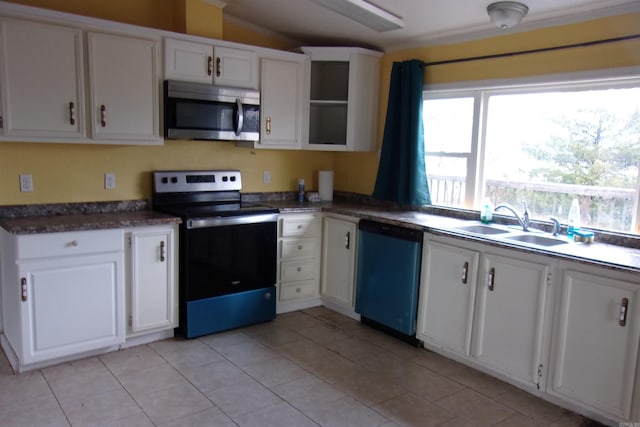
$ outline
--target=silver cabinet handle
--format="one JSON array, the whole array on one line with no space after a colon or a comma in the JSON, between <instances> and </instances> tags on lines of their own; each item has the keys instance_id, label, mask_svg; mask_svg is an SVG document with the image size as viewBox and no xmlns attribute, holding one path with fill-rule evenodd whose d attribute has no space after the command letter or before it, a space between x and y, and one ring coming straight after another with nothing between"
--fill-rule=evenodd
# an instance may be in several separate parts
<instances>
[{"instance_id":1,"label":"silver cabinet handle","mask_svg":"<svg viewBox=\"0 0 640 427\"><path fill-rule=\"evenodd\" d=\"M101 105L100 108L100 124L102 127L106 127L107 122L106 121L106 107L105 105Z\"/></svg>"},{"instance_id":2,"label":"silver cabinet handle","mask_svg":"<svg viewBox=\"0 0 640 427\"><path fill-rule=\"evenodd\" d=\"M269 115L266 119L265 128L266 128L265 130L267 135L270 135L271 131L271 124L272 120L270 116Z\"/></svg>"},{"instance_id":3,"label":"silver cabinet handle","mask_svg":"<svg viewBox=\"0 0 640 427\"><path fill-rule=\"evenodd\" d=\"M213 61L213 60L212 56L208 56L207 61L207 75L210 76L212 75Z\"/></svg>"},{"instance_id":4,"label":"silver cabinet handle","mask_svg":"<svg viewBox=\"0 0 640 427\"><path fill-rule=\"evenodd\" d=\"M468 271L469 263L467 262L465 262L463 267L462 276L462 282L463 284L467 284L468 278Z\"/></svg>"},{"instance_id":5,"label":"silver cabinet handle","mask_svg":"<svg viewBox=\"0 0 640 427\"><path fill-rule=\"evenodd\" d=\"M27 301L27 282L26 278L22 277L20 281L21 287L21 300L24 301L22 302Z\"/></svg>"},{"instance_id":6,"label":"silver cabinet handle","mask_svg":"<svg viewBox=\"0 0 640 427\"><path fill-rule=\"evenodd\" d=\"M494 290L495 280L495 268L491 268L489 271L489 277L488 287L489 291L493 291Z\"/></svg>"},{"instance_id":7,"label":"silver cabinet handle","mask_svg":"<svg viewBox=\"0 0 640 427\"><path fill-rule=\"evenodd\" d=\"M222 58L218 57L216 59L216 76L219 77L221 76L221 59Z\"/></svg>"},{"instance_id":8,"label":"silver cabinet handle","mask_svg":"<svg viewBox=\"0 0 640 427\"><path fill-rule=\"evenodd\" d=\"M75 115L75 105L73 101L69 102L69 121L70 125L75 125L76 118Z\"/></svg>"},{"instance_id":9,"label":"silver cabinet handle","mask_svg":"<svg viewBox=\"0 0 640 427\"><path fill-rule=\"evenodd\" d=\"M628 306L629 302L628 298L623 298L621 302L620 312L619 319L619 324L621 327L625 327L626 325Z\"/></svg>"},{"instance_id":10,"label":"silver cabinet handle","mask_svg":"<svg viewBox=\"0 0 640 427\"><path fill-rule=\"evenodd\" d=\"M348 251L350 248L350 232L347 232L345 236L345 247Z\"/></svg>"},{"instance_id":11,"label":"silver cabinet handle","mask_svg":"<svg viewBox=\"0 0 640 427\"><path fill-rule=\"evenodd\" d=\"M164 241L161 241L160 244L160 261L163 262L165 261L166 257L166 246Z\"/></svg>"}]
</instances>

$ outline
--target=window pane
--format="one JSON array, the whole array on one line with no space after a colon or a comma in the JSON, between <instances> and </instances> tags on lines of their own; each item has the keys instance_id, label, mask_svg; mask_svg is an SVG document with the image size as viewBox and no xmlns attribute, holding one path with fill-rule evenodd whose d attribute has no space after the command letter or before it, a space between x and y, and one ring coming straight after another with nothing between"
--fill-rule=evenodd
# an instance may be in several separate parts
<instances>
[{"instance_id":1,"label":"window pane","mask_svg":"<svg viewBox=\"0 0 640 427\"><path fill-rule=\"evenodd\" d=\"M467 159L438 156L426 156L426 163L427 175L432 204L436 205L456 207L463 207L465 200L466 177Z\"/></svg>"},{"instance_id":2,"label":"window pane","mask_svg":"<svg viewBox=\"0 0 640 427\"><path fill-rule=\"evenodd\" d=\"M640 88L505 95L493 95L489 99L484 174L484 192L495 203L508 202L519 210L523 200L528 202L531 216L542 220L555 215L565 224L572 199L578 199L581 210L581 222L583 226L625 231L632 231L640 155L640 114L639 110Z\"/></svg>"},{"instance_id":3,"label":"window pane","mask_svg":"<svg viewBox=\"0 0 640 427\"><path fill-rule=\"evenodd\" d=\"M425 152L469 153L471 149L474 100L473 96L463 98L437 99L428 99L423 102L423 116L425 143Z\"/></svg>"}]
</instances>

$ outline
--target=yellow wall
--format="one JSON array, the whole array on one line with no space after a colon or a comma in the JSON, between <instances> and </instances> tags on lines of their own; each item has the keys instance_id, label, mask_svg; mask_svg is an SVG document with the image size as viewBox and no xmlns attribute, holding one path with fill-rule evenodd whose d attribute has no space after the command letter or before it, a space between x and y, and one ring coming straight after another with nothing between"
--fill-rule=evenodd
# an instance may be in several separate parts
<instances>
[{"instance_id":1,"label":"yellow wall","mask_svg":"<svg viewBox=\"0 0 640 427\"><path fill-rule=\"evenodd\" d=\"M238 148L231 142L165 141L165 146L153 147L24 143L0 142L0 205L145 199L151 196L151 171L162 169L235 168L243 172L243 192L288 191L296 189L298 177L305 178L308 190L317 188L317 171L333 168L333 154L298 151L275 151ZM13 2L160 29L193 32L210 37L220 37L222 21L220 10L198 0L13 0ZM245 34L236 26L230 32L231 42L243 36L242 42L281 49L281 41L270 46L271 38L261 38L257 32L249 31ZM19 193L18 177L20 173L32 173L34 184L34 193ZM103 174L107 172L116 173L116 190L105 190ZM271 170L272 184L263 184L263 170Z\"/></svg>"},{"instance_id":2,"label":"yellow wall","mask_svg":"<svg viewBox=\"0 0 640 427\"><path fill-rule=\"evenodd\" d=\"M640 32L640 13L606 18L583 23L547 28L486 39L449 45L410 49L385 55L382 60L380 88L379 132L379 147L381 143L387 104L391 68L393 62L415 58L429 62L564 45L635 34ZM497 59L430 67L425 68L425 83L447 83L488 79L507 78L640 65L640 41L636 40L597 46ZM371 194L374 188L379 155L370 153L339 153L334 156L335 186L337 190Z\"/></svg>"},{"instance_id":3,"label":"yellow wall","mask_svg":"<svg viewBox=\"0 0 640 427\"><path fill-rule=\"evenodd\" d=\"M317 170L335 169L335 189L366 194L372 194L378 163L378 153L335 153L295 151L264 151L239 148L228 142L166 141L162 147L148 147L21 143L0 143L0 205L60 202L99 201L150 198L150 172L157 169L206 168L238 168L243 172L244 192L295 190L298 176L305 178L309 189L317 188ZM195 0L10 0L17 3L172 31L194 31L214 37L222 34L225 40L281 49L292 49L287 40L265 35L232 22L221 22L219 10ZM392 62L413 58L434 61L575 43L636 33L640 27L640 13L622 16L457 44L404 50L383 56L380 82L379 145L382 138L388 92L388 84ZM636 41L557 52L426 68L425 83L437 83L533 75L634 65L640 65L640 42ZM32 173L34 180L34 193L19 193L18 180L19 173ZM108 191L103 189L103 175L106 171L116 173L117 189ZM272 172L272 184L261 183L264 169Z\"/></svg>"}]
</instances>

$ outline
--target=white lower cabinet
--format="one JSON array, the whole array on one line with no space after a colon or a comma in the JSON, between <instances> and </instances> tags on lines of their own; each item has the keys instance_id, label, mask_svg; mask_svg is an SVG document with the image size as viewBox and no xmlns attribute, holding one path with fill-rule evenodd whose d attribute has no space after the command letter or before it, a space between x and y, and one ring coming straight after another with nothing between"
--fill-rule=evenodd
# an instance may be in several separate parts
<instances>
[{"instance_id":1,"label":"white lower cabinet","mask_svg":"<svg viewBox=\"0 0 640 427\"><path fill-rule=\"evenodd\" d=\"M322 213L306 213L302 214L280 214L278 224L278 295L277 312L280 313L308 307L320 304L319 295L320 260L322 220Z\"/></svg>"},{"instance_id":2,"label":"white lower cabinet","mask_svg":"<svg viewBox=\"0 0 640 427\"><path fill-rule=\"evenodd\" d=\"M425 341L426 345L460 357L467 358L475 363L494 371L526 388L536 389L543 386L546 348L544 338L548 336L550 312L547 308L548 290L551 284L551 270L541 257L526 256L527 261L518 258L518 253L475 244L464 245L453 239L432 240L427 238L424 247L417 336Z\"/></svg>"},{"instance_id":3,"label":"white lower cabinet","mask_svg":"<svg viewBox=\"0 0 640 427\"><path fill-rule=\"evenodd\" d=\"M177 225L137 228L127 233L128 258L128 281L127 296L128 326L127 333L128 337L150 332L176 328L178 321L177 252L176 240Z\"/></svg>"},{"instance_id":4,"label":"white lower cabinet","mask_svg":"<svg viewBox=\"0 0 640 427\"><path fill-rule=\"evenodd\" d=\"M2 345L15 370L21 371L45 362L123 343L125 338L124 313L124 256L121 230L103 230L78 232L25 235L13 235L2 231L2 294L4 325Z\"/></svg>"},{"instance_id":5,"label":"white lower cabinet","mask_svg":"<svg viewBox=\"0 0 640 427\"><path fill-rule=\"evenodd\" d=\"M329 304L332 308L340 310L345 314L355 315L354 308L354 292L357 233L357 218L352 218L325 216L323 220L322 261L321 294L324 302Z\"/></svg>"},{"instance_id":6,"label":"white lower cabinet","mask_svg":"<svg viewBox=\"0 0 640 427\"><path fill-rule=\"evenodd\" d=\"M514 252L508 256L498 255L494 253L483 253L480 262L473 343L472 356L484 365L504 374L526 386L539 388L544 386L546 364L545 349L543 338L548 336L550 318L547 303L551 279L550 266L541 259L527 255L525 260L517 258L518 253Z\"/></svg>"},{"instance_id":7,"label":"white lower cabinet","mask_svg":"<svg viewBox=\"0 0 640 427\"><path fill-rule=\"evenodd\" d=\"M425 239L422 261L422 274L417 334L419 338L432 345L441 348L445 351L464 356L470 356L472 326L474 314L479 251L465 249L459 246Z\"/></svg>"},{"instance_id":8,"label":"white lower cabinet","mask_svg":"<svg viewBox=\"0 0 640 427\"><path fill-rule=\"evenodd\" d=\"M640 281L637 274L566 261L523 251L504 249L464 240L425 234L419 308L417 337L424 341L425 347L497 376L519 387L605 423L638 421L640 415L640 384L638 351L640 343Z\"/></svg>"},{"instance_id":9,"label":"white lower cabinet","mask_svg":"<svg viewBox=\"0 0 640 427\"><path fill-rule=\"evenodd\" d=\"M553 341L552 380L548 392L596 409L619 421L639 421L631 417L640 333L640 282L636 274L618 274L612 271L605 275L602 269L597 270L580 265L571 265L564 271L562 285L558 293L559 303ZM636 405L639 399L640 389L635 389Z\"/></svg>"}]
</instances>

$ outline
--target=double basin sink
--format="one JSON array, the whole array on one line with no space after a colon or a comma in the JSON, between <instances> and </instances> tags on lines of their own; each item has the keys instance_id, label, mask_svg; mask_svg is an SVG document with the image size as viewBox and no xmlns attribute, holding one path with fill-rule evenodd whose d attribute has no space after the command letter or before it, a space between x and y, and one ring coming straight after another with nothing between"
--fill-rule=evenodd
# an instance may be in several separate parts
<instances>
[{"instance_id":1,"label":"double basin sink","mask_svg":"<svg viewBox=\"0 0 640 427\"><path fill-rule=\"evenodd\" d=\"M453 227L456 230L474 234L493 237L503 241L510 241L514 243L518 242L527 245L533 245L545 247L550 247L558 245L568 244L569 240L563 238L541 235L542 231L531 231L527 232L508 229L496 226L479 224L468 225Z\"/></svg>"}]
</instances>

